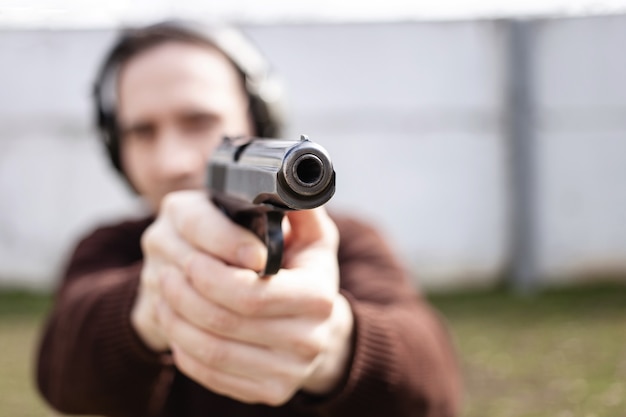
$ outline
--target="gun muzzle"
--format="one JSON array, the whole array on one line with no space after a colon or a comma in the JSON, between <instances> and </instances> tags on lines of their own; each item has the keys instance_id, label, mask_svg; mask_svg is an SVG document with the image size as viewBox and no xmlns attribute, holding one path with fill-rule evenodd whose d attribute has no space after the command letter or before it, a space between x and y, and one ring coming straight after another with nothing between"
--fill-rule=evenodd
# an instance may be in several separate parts
<instances>
[{"instance_id":1,"label":"gun muzzle","mask_svg":"<svg viewBox=\"0 0 626 417\"><path fill-rule=\"evenodd\" d=\"M331 160L324 149L309 141L305 138L288 150L283 160L279 176L283 187L283 192L290 194L292 198L305 206L309 206L309 202L315 201L315 207L325 203L334 194L334 172Z\"/></svg>"}]
</instances>

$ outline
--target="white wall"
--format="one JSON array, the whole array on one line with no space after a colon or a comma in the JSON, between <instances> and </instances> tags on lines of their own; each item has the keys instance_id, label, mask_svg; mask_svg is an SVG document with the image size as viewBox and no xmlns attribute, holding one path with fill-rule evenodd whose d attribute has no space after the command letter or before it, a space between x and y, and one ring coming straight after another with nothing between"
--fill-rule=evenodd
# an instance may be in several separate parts
<instances>
[{"instance_id":1,"label":"white wall","mask_svg":"<svg viewBox=\"0 0 626 417\"><path fill-rule=\"evenodd\" d=\"M501 130L501 64L497 24L469 22L464 23L278 27L258 28L251 32L287 80L294 111L293 134L306 133L329 148L337 166L338 190L332 205L358 212L376 222L393 238L396 246L424 280L433 285L460 279L491 279L502 264L506 249L505 171Z\"/></svg>"},{"instance_id":2,"label":"white wall","mask_svg":"<svg viewBox=\"0 0 626 417\"><path fill-rule=\"evenodd\" d=\"M540 160L538 165L539 181L539 197L540 265L542 271L554 281L568 280L571 275L612 274L626 272L626 138L626 55L623 50L626 37L626 18L622 16L611 17L538 22L536 36L536 104L540 117L537 128Z\"/></svg>"},{"instance_id":3,"label":"white wall","mask_svg":"<svg viewBox=\"0 0 626 417\"><path fill-rule=\"evenodd\" d=\"M495 21L471 22L337 25L246 26L245 31L261 46L287 83L292 120L290 135L305 133L328 148L337 168L337 193L331 205L337 209L354 211L380 225L425 286L432 287L494 282L508 261L508 171L504 132L504 85L501 25ZM89 88L97 63L113 36L110 31L0 31L0 284L50 286L76 236L101 221L132 211L133 201L103 161L90 128ZM626 29L626 16L568 21L543 21L537 24L535 81L540 121L539 223L541 272L553 281L573 272L605 270L626 272L626 190L618 185L626 178L626 93L620 71L626 67L620 45Z\"/></svg>"}]
</instances>

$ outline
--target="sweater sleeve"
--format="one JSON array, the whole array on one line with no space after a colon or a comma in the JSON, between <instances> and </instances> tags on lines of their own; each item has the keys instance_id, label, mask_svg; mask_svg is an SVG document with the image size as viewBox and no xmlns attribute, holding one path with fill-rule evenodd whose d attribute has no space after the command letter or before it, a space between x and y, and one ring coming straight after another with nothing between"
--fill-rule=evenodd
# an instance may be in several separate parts
<instances>
[{"instance_id":1,"label":"sweater sleeve","mask_svg":"<svg viewBox=\"0 0 626 417\"><path fill-rule=\"evenodd\" d=\"M155 414L160 408L174 371L166 355L159 355L149 350L134 332L130 322L130 314L137 292L142 263L139 256L128 256L133 252L138 252L138 239L134 236L136 249L130 243L133 239L118 228L106 228L97 231L78 245L56 295L55 305L44 328L38 356L37 379L38 386L45 399L57 410L68 413L99 414L114 416L147 416Z\"/></svg>"},{"instance_id":2,"label":"sweater sleeve","mask_svg":"<svg viewBox=\"0 0 626 417\"><path fill-rule=\"evenodd\" d=\"M340 231L341 241L339 256L341 279L341 291L350 303L355 319L355 325L351 363L342 386L328 398L309 401L306 407L315 410L317 415L333 416L357 415L362 417L387 415L397 417L449 417L458 415L460 408L461 386L458 367L450 339L439 317L411 284L408 274L393 255L386 243L374 229L354 220L342 218L335 218Z\"/></svg>"}]
</instances>

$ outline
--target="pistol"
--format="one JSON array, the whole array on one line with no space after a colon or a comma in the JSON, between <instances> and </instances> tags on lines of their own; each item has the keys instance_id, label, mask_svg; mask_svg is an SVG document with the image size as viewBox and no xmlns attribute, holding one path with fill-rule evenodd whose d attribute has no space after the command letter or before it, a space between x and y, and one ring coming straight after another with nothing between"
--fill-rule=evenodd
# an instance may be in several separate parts
<instances>
[{"instance_id":1,"label":"pistol","mask_svg":"<svg viewBox=\"0 0 626 417\"><path fill-rule=\"evenodd\" d=\"M283 245L282 220L286 211L310 209L323 205L332 197L335 191L335 173L330 157L324 148L308 139L307 135L301 135L300 140L257 138L251 137L225 138L209 160L207 172L207 188L213 203L221 209L231 220L255 233L265 244L268 250L268 256L266 265L260 276L274 275L282 265Z\"/></svg>"}]
</instances>

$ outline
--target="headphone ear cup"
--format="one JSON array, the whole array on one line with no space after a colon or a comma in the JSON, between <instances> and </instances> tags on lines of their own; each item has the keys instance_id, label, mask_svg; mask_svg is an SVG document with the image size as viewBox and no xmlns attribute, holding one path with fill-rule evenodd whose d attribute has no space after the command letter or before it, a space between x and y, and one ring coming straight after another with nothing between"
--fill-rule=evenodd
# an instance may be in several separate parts
<instances>
[{"instance_id":1,"label":"headphone ear cup","mask_svg":"<svg viewBox=\"0 0 626 417\"><path fill-rule=\"evenodd\" d=\"M280 127L276 125L270 114L270 110L266 102L262 100L259 96L253 94L249 94L249 104L252 115L256 135L260 137L266 137L270 138L280 136Z\"/></svg>"},{"instance_id":2,"label":"headphone ear cup","mask_svg":"<svg viewBox=\"0 0 626 417\"><path fill-rule=\"evenodd\" d=\"M111 82L111 78L118 64L120 53L122 51L127 40L127 36L123 34L116 45L110 50L99 71L94 84L93 92L93 96L95 111L95 119L97 131L103 145L111 163L116 170L126 179L127 179L122 169L120 160L119 147L119 138L116 119L115 118L114 109L107 109L105 105L103 96L106 84Z\"/></svg>"},{"instance_id":3,"label":"headphone ear cup","mask_svg":"<svg viewBox=\"0 0 626 417\"><path fill-rule=\"evenodd\" d=\"M120 174L124 175L121 165L119 149L119 136L115 116L104 109L101 99L99 86L100 80L97 80L94 92L94 98L96 110L96 127L102 143L113 166Z\"/></svg>"},{"instance_id":4,"label":"headphone ear cup","mask_svg":"<svg viewBox=\"0 0 626 417\"><path fill-rule=\"evenodd\" d=\"M124 174L121 164L120 155L120 139L115 119L111 114L110 116L106 117L105 124L105 128L102 133L105 137L104 143L111 162L114 167L119 173Z\"/></svg>"}]
</instances>

